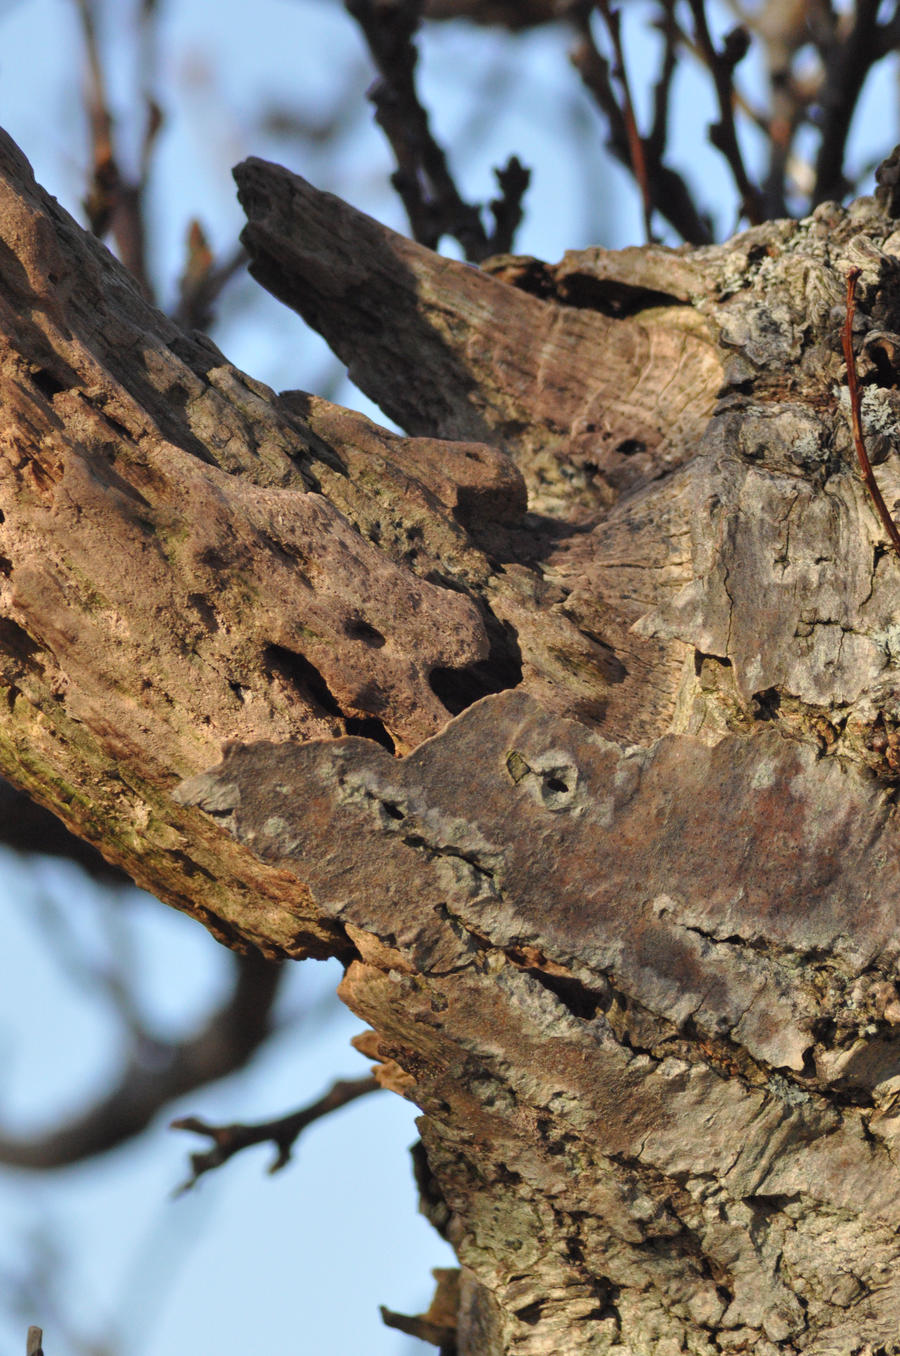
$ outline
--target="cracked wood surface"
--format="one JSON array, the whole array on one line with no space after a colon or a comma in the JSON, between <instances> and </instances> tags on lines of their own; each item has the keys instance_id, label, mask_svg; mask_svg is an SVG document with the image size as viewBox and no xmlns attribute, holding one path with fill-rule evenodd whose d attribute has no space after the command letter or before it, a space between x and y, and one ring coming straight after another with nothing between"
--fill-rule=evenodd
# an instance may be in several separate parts
<instances>
[{"instance_id":1,"label":"cracked wood surface","mask_svg":"<svg viewBox=\"0 0 900 1356\"><path fill-rule=\"evenodd\" d=\"M347 931L360 955L342 984L344 999L379 1031L378 1053L413 1075L403 1090L426 1111L424 1137L449 1215L443 1223L463 1262L488 1283L510 1320L502 1337L512 1350L532 1350L522 1311L536 1304L545 1330L567 1351L639 1347L652 1309L670 1340L697 1345L696 1324L735 1334L841 1349L884 1336L884 1309L900 1303L900 1281L890 1281L879 1311L860 1303L847 1315L827 1298L861 1267L884 1288L898 1261L897 1076L897 900L900 893L900 825L874 779L770 730L753 739L728 736L713 748L686 735L624 750L515 691L485 698L403 761L363 740L233 747L219 768L184 783L177 799L204 807L264 861L293 871ZM498 1222L516 1244L497 1253ZM857 1097L878 1108L873 1115L843 1102Z\"/></svg>"},{"instance_id":2,"label":"cracked wood surface","mask_svg":"<svg viewBox=\"0 0 900 1356\"><path fill-rule=\"evenodd\" d=\"M580 502L586 513L689 458L706 424L721 371L710 330L696 312L667 293L649 296L657 307L648 323L627 315L617 319L587 305L552 305L476 269L430 255L420 246L357 214L348 218L345 204L284 170L250 158L235 170L241 202L250 219L243 238L252 258L251 273L279 298L302 313L346 363L352 379L408 432L496 443L516 459L528 483L532 507L561 512L572 522ZM648 289L639 287L635 306Z\"/></svg>"},{"instance_id":3,"label":"cracked wood surface","mask_svg":"<svg viewBox=\"0 0 900 1356\"><path fill-rule=\"evenodd\" d=\"M341 994L373 1029L358 1042L386 1083L422 1107L419 1183L425 1209L462 1258L457 1335L461 1352L900 1352L898 872L896 790L900 761L898 570L853 467L839 339L846 269L862 268L858 320L867 438L888 504L900 493L895 455L900 236L881 201L822 207L808 221L771 223L715 248L572 252L557 266L509 256L475 270L412 244L280 169L254 160L237 169L255 275L324 333L359 382L412 435L404 438L302 391L274 393L147 306L126 274L35 185L20 153L0 142L0 769L165 900L194 913L227 942L285 956L338 954L347 966Z\"/></svg>"}]
</instances>

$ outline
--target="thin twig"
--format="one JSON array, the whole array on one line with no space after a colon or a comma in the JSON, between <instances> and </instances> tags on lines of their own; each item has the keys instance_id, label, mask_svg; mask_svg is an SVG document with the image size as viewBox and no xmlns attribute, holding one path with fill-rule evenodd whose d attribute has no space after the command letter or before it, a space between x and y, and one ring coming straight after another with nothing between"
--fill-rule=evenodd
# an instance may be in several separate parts
<instances>
[{"instance_id":1,"label":"thin twig","mask_svg":"<svg viewBox=\"0 0 900 1356\"><path fill-rule=\"evenodd\" d=\"M176 1190L176 1195L181 1194L193 1187L201 1175L222 1165L243 1149L259 1143L273 1142L278 1152L269 1169L270 1174L279 1171L290 1161L293 1145L300 1134L309 1124L356 1099L379 1089L380 1085L372 1075L352 1080L337 1080L325 1095L316 1102L284 1117L254 1124L236 1123L218 1126L209 1124L197 1117L189 1116L172 1121L171 1128L188 1131L209 1137L214 1143L207 1151L190 1154L192 1176Z\"/></svg>"},{"instance_id":2,"label":"thin twig","mask_svg":"<svg viewBox=\"0 0 900 1356\"><path fill-rule=\"evenodd\" d=\"M863 477L878 513L896 551L900 557L900 533L886 505L876 481L865 446L862 428L860 391L855 359L852 334L856 303L856 284L861 272L860 268L853 268L848 272L846 280L846 316L842 334L842 345L846 365L851 409L851 422L855 446Z\"/></svg>"},{"instance_id":3,"label":"thin twig","mask_svg":"<svg viewBox=\"0 0 900 1356\"><path fill-rule=\"evenodd\" d=\"M615 64L611 73L619 82L622 92L622 111L632 170L641 195L646 239L649 244L653 240L652 229L653 206L644 147L637 125L622 44L620 10L611 8L607 0L598 0L597 7L607 28L615 56Z\"/></svg>"},{"instance_id":4,"label":"thin twig","mask_svg":"<svg viewBox=\"0 0 900 1356\"><path fill-rule=\"evenodd\" d=\"M362 30L379 75L368 94L398 164L391 179L404 204L414 239L434 249L446 234L458 240L469 262L479 263L494 253L507 252L511 245L511 226L521 218L521 202L529 175L515 159L497 174L501 197L492 207L497 229L490 234L485 228L479 206L466 202L459 191L448 166L446 155L431 131L427 112L418 98L415 77L418 56L414 41L420 18L423 0L391 0L390 4L373 0L345 0L345 6Z\"/></svg>"},{"instance_id":5,"label":"thin twig","mask_svg":"<svg viewBox=\"0 0 900 1356\"><path fill-rule=\"evenodd\" d=\"M77 0L88 67L89 83L88 102L93 162L91 179L84 205L92 232L101 238L111 230L121 260L136 279L145 297L152 302L153 292L147 268L144 197L153 149L162 120L158 105L148 97L145 127L142 143L140 177L132 182L123 175L114 135L114 122L108 98L107 87L96 27L95 0ZM152 22L153 5L145 7L143 37Z\"/></svg>"},{"instance_id":6,"label":"thin twig","mask_svg":"<svg viewBox=\"0 0 900 1356\"><path fill-rule=\"evenodd\" d=\"M119 182L119 172L113 149L113 125L107 99L104 75L97 38L93 0L77 0L88 70L89 90L87 97L91 137L92 162L92 175L84 205L92 232L101 238L109 228L115 206Z\"/></svg>"},{"instance_id":7,"label":"thin twig","mask_svg":"<svg viewBox=\"0 0 900 1356\"><path fill-rule=\"evenodd\" d=\"M214 319L215 304L226 285L246 264L248 256L243 247L238 246L229 257L217 263L200 222L195 219L189 224L184 271L180 279L178 301L173 313L173 319L185 329L209 330Z\"/></svg>"},{"instance_id":8,"label":"thin twig","mask_svg":"<svg viewBox=\"0 0 900 1356\"><path fill-rule=\"evenodd\" d=\"M823 113L822 133L817 158L813 205L832 199L840 200L847 190L844 166L847 139L853 114L857 105L861 89L871 67L883 54L877 17L881 0L856 0L855 19L848 34L836 35L828 55L825 75L819 100Z\"/></svg>"},{"instance_id":9,"label":"thin twig","mask_svg":"<svg viewBox=\"0 0 900 1356\"><path fill-rule=\"evenodd\" d=\"M710 141L723 155L730 167L741 198L741 211L751 224L759 224L763 219L760 191L750 180L744 164L738 141L734 115L735 98L733 84L734 68L746 53L749 39L745 29L737 28L727 35L722 52L716 50L710 34L705 11L705 0L690 0L690 6L694 19L697 46L713 78L719 106L719 121L710 128Z\"/></svg>"},{"instance_id":10,"label":"thin twig","mask_svg":"<svg viewBox=\"0 0 900 1356\"><path fill-rule=\"evenodd\" d=\"M505 254L511 251L515 233L523 218L522 201L530 182L530 171L522 165L516 156L512 156L504 167L493 170L501 193L489 203L495 224L488 243L492 254Z\"/></svg>"},{"instance_id":11,"label":"thin twig","mask_svg":"<svg viewBox=\"0 0 900 1356\"><path fill-rule=\"evenodd\" d=\"M689 188L680 174L661 162L665 146L664 128L656 124L649 140L644 142L644 153L650 194L653 206L687 242L698 245L711 243L713 237L710 223L698 211ZM611 84L609 64L597 48L587 11L576 10L570 17L579 39L570 57L583 82L607 120L608 130L607 144L614 158L634 173L625 118ZM664 55L661 80L665 78L665 71L669 56Z\"/></svg>"},{"instance_id":12,"label":"thin twig","mask_svg":"<svg viewBox=\"0 0 900 1356\"><path fill-rule=\"evenodd\" d=\"M27 1335L26 1356L44 1356L42 1343L43 1337L43 1331L40 1327L32 1325L28 1329Z\"/></svg>"}]
</instances>

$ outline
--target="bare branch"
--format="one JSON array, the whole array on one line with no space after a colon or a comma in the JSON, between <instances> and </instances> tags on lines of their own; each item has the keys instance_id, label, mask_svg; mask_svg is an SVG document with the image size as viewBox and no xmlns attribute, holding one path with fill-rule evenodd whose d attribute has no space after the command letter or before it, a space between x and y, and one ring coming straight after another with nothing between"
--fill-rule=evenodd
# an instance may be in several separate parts
<instances>
[{"instance_id":1,"label":"bare branch","mask_svg":"<svg viewBox=\"0 0 900 1356\"><path fill-rule=\"evenodd\" d=\"M819 100L823 117L821 140L816 165L816 179L813 197L814 204L833 199L839 200L847 193L848 183L844 173L844 162L850 125L862 87L871 67L884 55L882 40L887 32L892 32L896 19L891 20L882 31L876 22L881 0L857 0L854 22L847 34L836 34L827 57L825 78Z\"/></svg>"},{"instance_id":2,"label":"bare branch","mask_svg":"<svg viewBox=\"0 0 900 1356\"><path fill-rule=\"evenodd\" d=\"M177 1097L243 1067L270 1032L272 1008L281 976L281 967L252 954L236 958L237 973L232 993L195 1036L182 1042L145 1041L134 1048L112 1092L78 1118L45 1136L17 1138L0 1135L0 1162L13 1167L40 1170L65 1166L108 1150L141 1132L161 1109Z\"/></svg>"},{"instance_id":3,"label":"bare branch","mask_svg":"<svg viewBox=\"0 0 900 1356\"><path fill-rule=\"evenodd\" d=\"M710 223L699 213L689 189L682 176L661 162L665 147L665 126L655 119L652 135L643 145L651 203L686 241L697 244L710 243L713 237ZM572 62L606 118L608 125L608 146L615 158L628 169L633 169L631 148L625 116L612 88L609 64L597 48L587 13L578 11L573 17L579 40L571 55ZM667 44L658 86L665 91L666 71L673 58ZM665 96L660 102L665 109Z\"/></svg>"},{"instance_id":4,"label":"bare branch","mask_svg":"<svg viewBox=\"0 0 900 1356\"><path fill-rule=\"evenodd\" d=\"M495 226L490 238L490 253L502 254L507 253L512 249L515 233L523 218L522 201L530 182L530 171L524 167L516 156L512 156L504 167L494 171L501 194L490 202L490 208L495 220Z\"/></svg>"},{"instance_id":5,"label":"bare branch","mask_svg":"<svg viewBox=\"0 0 900 1356\"><path fill-rule=\"evenodd\" d=\"M598 7L608 31L615 55L615 63L612 74L619 82L622 92L622 112L632 171L641 194L644 220L645 236L648 243L653 240L652 227L653 204L650 189L644 146L637 125L625 61L621 35L620 11L611 7L607 0L598 0Z\"/></svg>"},{"instance_id":6,"label":"bare branch","mask_svg":"<svg viewBox=\"0 0 900 1356\"><path fill-rule=\"evenodd\" d=\"M147 268L144 216L144 196L152 151L162 120L161 112L154 100L148 100L141 156L141 172L137 181L129 181L123 173L115 142L114 121L108 100L106 79L97 35L95 0L77 0L87 60L89 81L88 106L92 147L92 177L84 204L91 229L101 239L111 229L121 259L137 280L145 296L152 300L153 292ZM153 11L152 5L144 7L142 28L146 34L150 27Z\"/></svg>"},{"instance_id":7,"label":"bare branch","mask_svg":"<svg viewBox=\"0 0 900 1356\"><path fill-rule=\"evenodd\" d=\"M185 268L179 281L179 300L172 317L186 329L208 330L214 318L214 306L226 285L246 266L247 253L240 245L232 251L231 255L220 263L216 262L201 223L194 218L188 228Z\"/></svg>"},{"instance_id":8,"label":"bare branch","mask_svg":"<svg viewBox=\"0 0 900 1356\"><path fill-rule=\"evenodd\" d=\"M664 42L664 53L654 89L654 111L652 127L645 141L645 151L650 162L659 164L665 152L668 132L670 92L676 68L679 32L674 13L675 0L661 0L661 17L658 23Z\"/></svg>"},{"instance_id":9,"label":"bare branch","mask_svg":"<svg viewBox=\"0 0 900 1356\"><path fill-rule=\"evenodd\" d=\"M746 53L749 41L747 31L740 27L729 32L722 51L716 51L708 27L704 0L689 0L694 18L697 44L713 78L719 105L720 120L710 128L710 141L723 155L729 164L741 197L741 213L753 224L759 224L764 218L759 189L751 182L745 168L738 141L734 117L734 100L733 75L735 67Z\"/></svg>"},{"instance_id":10,"label":"bare branch","mask_svg":"<svg viewBox=\"0 0 900 1356\"><path fill-rule=\"evenodd\" d=\"M444 234L457 239L470 262L479 262L493 254L505 252L511 248L513 231L521 218L521 201L528 183L528 173L514 157L497 175L502 197L491 205L497 226L492 234L486 231L479 208L463 200L448 166L446 156L431 132L428 116L417 95L415 80L417 54L413 39L421 17L421 0L346 0L347 11L359 22L380 75L368 94L398 163L391 180L404 202L414 239L435 249Z\"/></svg>"},{"instance_id":11,"label":"bare branch","mask_svg":"<svg viewBox=\"0 0 900 1356\"><path fill-rule=\"evenodd\" d=\"M82 28L89 79L88 104L93 160L91 181L84 204L91 230L100 237L105 234L110 224L114 208L115 194L118 187L119 171L114 159L112 141L112 119L107 103L104 74L100 58L92 0L76 0Z\"/></svg>"},{"instance_id":12,"label":"bare branch","mask_svg":"<svg viewBox=\"0 0 900 1356\"><path fill-rule=\"evenodd\" d=\"M431 1272L438 1284L427 1312L417 1315L407 1315L393 1311L382 1305L380 1309L382 1320L386 1326L417 1338L439 1348L440 1356L456 1356L458 1319L461 1299L461 1274L459 1268L436 1268Z\"/></svg>"},{"instance_id":13,"label":"bare branch","mask_svg":"<svg viewBox=\"0 0 900 1356\"><path fill-rule=\"evenodd\" d=\"M220 1126L212 1125L195 1116L179 1118L171 1123L171 1129L186 1130L213 1140L213 1148L190 1155L192 1176L179 1187L176 1194L181 1194L194 1186L201 1175L221 1166L242 1149L261 1143L273 1142L278 1154L267 1171L274 1173L282 1169L290 1160L294 1143L308 1125L360 1097L379 1090L380 1085L374 1076L370 1075L353 1080L337 1080L319 1100L304 1108L282 1117L254 1124L234 1123Z\"/></svg>"}]
</instances>

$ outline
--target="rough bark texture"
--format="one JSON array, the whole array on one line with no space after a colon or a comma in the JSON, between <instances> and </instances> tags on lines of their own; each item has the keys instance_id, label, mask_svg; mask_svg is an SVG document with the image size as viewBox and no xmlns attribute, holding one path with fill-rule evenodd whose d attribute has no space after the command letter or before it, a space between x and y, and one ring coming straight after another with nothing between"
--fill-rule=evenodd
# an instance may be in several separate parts
<instances>
[{"instance_id":1,"label":"rough bark texture","mask_svg":"<svg viewBox=\"0 0 900 1356\"><path fill-rule=\"evenodd\" d=\"M853 466L840 345L845 273L860 266L859 363L871 452L889 505L900 491L895 457L900 246L889 195L759 228L717 248L573 253L556 266L505 257L480 270L433 256L278 168L250 160L237 171L254 274L324 333L360 383L412 436L401 438L309 394L271 392L149 308L122 270L35 186L16 148L3 142L0 271L0 769L170 903L193 912L228 941L283 956L338 954L347 964L342 996L373 1028L359 1045L379 1062L383 1081L422 1107L419 1173L424 1207L461 1257L457 1337L460 1353L800 1351L814 1353L900 1352L900 932L900 832L894 798L900 761L900 571Z\"/></svg>"}]
</instances>

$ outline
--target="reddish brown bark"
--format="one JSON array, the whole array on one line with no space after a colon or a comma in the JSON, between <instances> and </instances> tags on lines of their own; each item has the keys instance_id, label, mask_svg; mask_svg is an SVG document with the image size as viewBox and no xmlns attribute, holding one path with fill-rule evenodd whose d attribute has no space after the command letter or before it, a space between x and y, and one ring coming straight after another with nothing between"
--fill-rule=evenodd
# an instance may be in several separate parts
<instances>
[{"instance_id":1,"label":"reddish brown bark","mask_svg":"<svg viewBox=\"0 0 900 1356\"><path fill-rule=\"evenodd\" d=\"M341 993L373 1030L362 1042L387 1084L423 1108L420 1183L427 1210L461 1257L457 1337L462 1353L898 1350L897 971L898 567L853 466L840 337L846 271L860 267L858 360L869 451L889 506L899 490L890 449L898 406L892 365L900 244L887 200L823 206L808 221L770 223L715 249L571 254L557 267L506 257L476 270L411 244L282 170L251 160L237 171L254 274L317 326L408 438L298 391L276 395L151 309L119 266L35 187L16 148L3 143L0 259L0 768L167 901L193 912L229 942L279 956L336 954L348 965Z\"/></svg>"}]
</instances>

